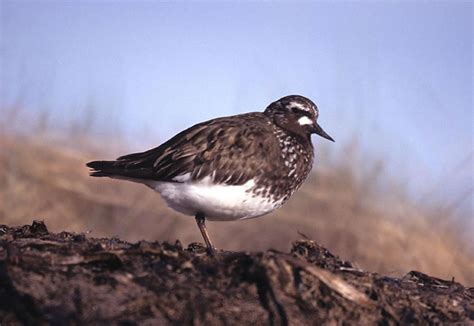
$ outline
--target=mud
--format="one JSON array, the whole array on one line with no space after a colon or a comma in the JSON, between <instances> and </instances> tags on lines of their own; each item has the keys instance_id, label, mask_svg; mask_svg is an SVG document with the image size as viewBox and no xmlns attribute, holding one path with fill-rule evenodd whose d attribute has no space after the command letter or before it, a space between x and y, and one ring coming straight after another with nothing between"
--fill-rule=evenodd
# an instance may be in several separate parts
<instances>
[{"instance_id":1,"label":"mud","mask_svg":"<svg viewBox=\"0 0 474 326\"><path fill-rule=\"evenodd\" d=\"M350 262L343 261L313 241L303 240L295 242L290 253L274 251L260 252L220 252L214 257L207 256L201 244L192 244L185 248L178 242L174 244L153 242L128 243L116 238L108 239L90 238L84 235L65 232L54 234L49 232L44 223L35 221L32 225L17 227L0 226L0 325L23 324L82 325L86 324L163 325L277 325L368 324L392 325L403 324L443 324L447 323L474 324L474 288L467 288L453 280L441 280L413 270L400 279L356 269Z\"/></svg>"}]
</instances>

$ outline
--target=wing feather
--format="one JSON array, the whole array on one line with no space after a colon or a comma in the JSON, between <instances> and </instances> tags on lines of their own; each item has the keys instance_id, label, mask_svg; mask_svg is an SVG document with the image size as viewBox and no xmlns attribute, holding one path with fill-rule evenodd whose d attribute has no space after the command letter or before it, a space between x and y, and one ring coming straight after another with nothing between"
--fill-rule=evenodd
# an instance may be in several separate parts
<instances>
[{"instance_id":1,"label":"wing feather","mask_svg":"<svg viewBox=\"0 0 474 326\"><path fill-rule=\"evenodd\" d=\"M272 131L266 116L261 113L249 113L237 116L214 119L194 126L180 133L161 145L145 152L125 155L120 157L115 161L111 162L115 174L133 176L135 172L141 176L146 175L148 179L161 181L180 182L176 180L200 180L206 177L212 177L214 182L236 185L243 184L257 175L263 173L265 163L281 159L275 150L278 146L276 137L271 137ZM188 178L182 178L187 175L191 176Z\"/></svg>"}]
</instances>

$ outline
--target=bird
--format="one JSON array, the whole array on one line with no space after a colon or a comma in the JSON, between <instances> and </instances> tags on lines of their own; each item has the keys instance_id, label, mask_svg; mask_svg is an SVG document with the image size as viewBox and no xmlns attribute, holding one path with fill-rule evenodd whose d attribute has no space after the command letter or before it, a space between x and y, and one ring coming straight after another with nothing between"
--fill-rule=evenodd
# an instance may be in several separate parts
<instances>
[{"instance_id":1,"label":"bird","mask_svg":"<svg viewBox=\"0 0 474 326\"><path fill-rule=\"evenodd\" d=\"M281 98L268 105L263 112L253 112L218 118L199 123L179 133L160 145L147 151L120 156L115 160L90 161L86 164L90 169L90 175L94 177L107 177L141 183L158 192L166 202L169 207L183 214L193 216L202 236L209 254L213 255L216 251L206 228L205 221L231 221L255 218L269 213L282 206L303 183L312 169L314 152L311 135L315 134L334 142L318 123L319 109L310 99L300 95L290 95Z\"/></svg>"}]
</instances>

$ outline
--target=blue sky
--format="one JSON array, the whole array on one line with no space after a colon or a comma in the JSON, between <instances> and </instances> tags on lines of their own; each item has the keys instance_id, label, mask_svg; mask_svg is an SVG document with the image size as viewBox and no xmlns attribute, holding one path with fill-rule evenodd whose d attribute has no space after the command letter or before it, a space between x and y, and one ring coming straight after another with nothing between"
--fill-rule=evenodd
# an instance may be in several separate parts
<instances>
[{"instance_id":1,"label":"blue sky","mask_svg":"<svg viewBox=\"0 0 474 326\"><path fill-rule=\"evenodd\" d=\"M1 1L1 105L6 108L20 98L23 106L33 113L49 109L54 123L59 125L82 115L86 106L92 105L98 110L94 115L93 130L115 128L127 136L137 151L159 143L183 128L213 117L260 110L277 98L293 93L308 96L320 106L320 123L337 141L333 146L339 148L356 136L364 148L376 156L387 156L392 172L402 174L414 188L429 192L434 186L439 195L464 193L473 187L473 137L472 72L473 6L471 2L263 2L115 2L5 1ZM325 140L314 139L317 147Z\"/></svg>"}]
</instances>

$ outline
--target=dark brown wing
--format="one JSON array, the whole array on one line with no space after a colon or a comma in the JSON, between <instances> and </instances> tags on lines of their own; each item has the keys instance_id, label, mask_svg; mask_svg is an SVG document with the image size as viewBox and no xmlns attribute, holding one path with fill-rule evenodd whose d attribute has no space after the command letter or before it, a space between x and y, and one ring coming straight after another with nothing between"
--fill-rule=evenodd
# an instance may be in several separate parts
<instances>
[{"instance_id":1,"label":"dark brown wing","mask_svg":"<svg viewBox=\"0 0 474 326\"><path fill-rule=\"evenodd\" d=\"M264 173L263 168L266 163L281 159L277 152L279 148L276 138L267 136L273 134L268 118L261 113L251 113L231 117L219 118L198 124L178 134L160 146L145 152L126 155L119 158L115 161L98 161L89 163L88 166L96 170L90 175L101 176L121 176L140 179L150 179L162 181L184 181L187 176L192 180L200 180L210 175L214 182L236 185L242 184L256 176Z\"/></svg>"}]
</instances>

